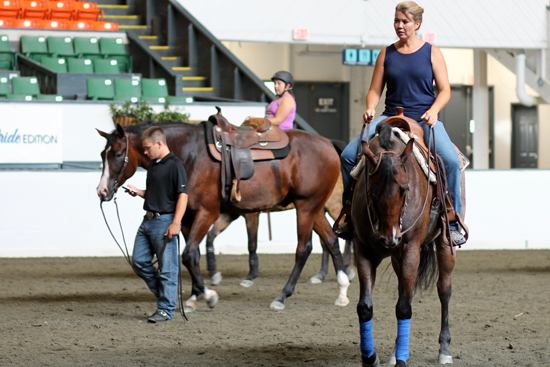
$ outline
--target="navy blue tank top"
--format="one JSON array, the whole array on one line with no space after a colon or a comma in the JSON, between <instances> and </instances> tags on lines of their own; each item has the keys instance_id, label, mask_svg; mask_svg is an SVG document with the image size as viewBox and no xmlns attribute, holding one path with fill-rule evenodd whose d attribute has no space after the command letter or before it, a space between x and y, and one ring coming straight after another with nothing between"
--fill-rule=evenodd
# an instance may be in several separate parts
<instances>
[{"instance_id":1,"label":"navy blue tank top","mask_svg":"<svg viewBox=\"0 0 550 367\"><path fill-rule=\"evenodd\" d=\"M425 43L420 49L410 54L403 54L398 51L393 44L386 48L386 52L384 64L386 88L385 110L384 115L394 116L396 113L394 107L403 107L405 116L409 117L417 121L421 121L421 116L433 105L435 98L433 83L434 79L431 58L431 44Z\"/></svg>"}]
</instances>

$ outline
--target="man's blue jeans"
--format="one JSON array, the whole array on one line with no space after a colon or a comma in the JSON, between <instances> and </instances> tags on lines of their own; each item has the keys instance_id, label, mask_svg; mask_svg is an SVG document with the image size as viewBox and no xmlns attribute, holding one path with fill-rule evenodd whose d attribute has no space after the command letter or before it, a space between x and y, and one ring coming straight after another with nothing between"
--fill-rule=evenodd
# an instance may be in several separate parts
<instances>
[{"instance_id":1,"label":"man's blue jeans","mask_svg":"<svg viewBox=\"0 0 550 367\"><path fill-rule=\"evenodd\" d=\"M461 175L460 166L461 162L447 133L441 121L438 121L434 127L433 133L435 136L437 148L437 152L443 160L446 172L448 184L448 188L452 198L455 211L462 216L462 207L460 189L460 179ZM367 130L366 127L362 139L359 135L348 144L341 155L341 165L344 187L343 200L344 206L348 197L352 179L350 173L356 163L357 152L361 141L366 139ZM376 125L381 121L389 117L389 116L382 115L370 123L369 132L369 141L374 136L376 129ZM429 127L422 121L418 122L422 126L424 133L424 142L428 147ZM433 141L430 148L433 150Z\"/></svg>"},{"instance_id":2,"label":"man's blue jeans","mask_svg":"<svg viewBox=\"0 0 550 367\"><path fill-rule=\"evenodd\" d=\"M133 258L134 268L136 272L146 283L149 288L157 298L157 309L166 312L171 318L177 305L177 290L179 269L178 259L177 236L173 236L170 240L166 237L168 241L163 254L158 263L159 269L152 264L154 255L158 257L164 245L164 235L167 229L173 220L175 214L163 214L150 220L145 217L137 233L134 245L133 254Z\"/></svg>"}]
</instances>

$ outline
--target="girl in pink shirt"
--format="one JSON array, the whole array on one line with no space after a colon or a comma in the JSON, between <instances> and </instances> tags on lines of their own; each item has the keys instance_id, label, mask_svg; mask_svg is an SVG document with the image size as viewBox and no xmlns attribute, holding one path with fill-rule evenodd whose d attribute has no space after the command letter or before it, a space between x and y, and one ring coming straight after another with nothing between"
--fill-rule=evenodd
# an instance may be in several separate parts
<instances>
[{"instance_id":1,"label":"girl in pink shirt","mask_svg":"<svg viewBox=\"0 0 550 367\"><path fill-rule=\"evenodd\" d=\"M278 71L271 79L275 84L275 91L278 97L268 105L266 112L266 118L271 121L272 124L277 125L283 130L292 129L296 113L296 105L293 91L292 90L294 84L294 80L291 73L284 71Z\"/></svg>"}]
</instances>

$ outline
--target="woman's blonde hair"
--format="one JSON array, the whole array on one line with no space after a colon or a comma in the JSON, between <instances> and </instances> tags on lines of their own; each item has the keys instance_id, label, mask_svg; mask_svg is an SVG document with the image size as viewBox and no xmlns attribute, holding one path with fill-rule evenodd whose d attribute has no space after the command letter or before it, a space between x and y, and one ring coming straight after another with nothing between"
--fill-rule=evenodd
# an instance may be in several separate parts
<instances>
[{"instance_id":1,"label":"woman's blonde hair","mask_svg":"<svg viewBox=\"0 0 550 367\"><path fill-rule=\"evenodd\" d=\"M425 10L413 1L403 1L396 6L395 10L402 12L410 19L415 23L422 23L422 15Z\"/></svg>"}]
</instances>

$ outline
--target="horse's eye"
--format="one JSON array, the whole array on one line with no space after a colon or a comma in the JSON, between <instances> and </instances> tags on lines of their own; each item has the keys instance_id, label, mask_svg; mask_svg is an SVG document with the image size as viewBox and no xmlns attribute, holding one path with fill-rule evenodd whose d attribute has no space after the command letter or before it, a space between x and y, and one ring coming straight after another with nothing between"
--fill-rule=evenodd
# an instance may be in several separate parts
<instances>
[{"instance_id":1,"label":"horse's eye","mask_svg":"<svg viewBox=\"0 0 550 367\"><path fill-rule=\"evenodd\" d=\"M123 152L122 151L119 151L115 152L115 157L117 158L121 158L123 156Z\"/></svg>"}]
</instances>

